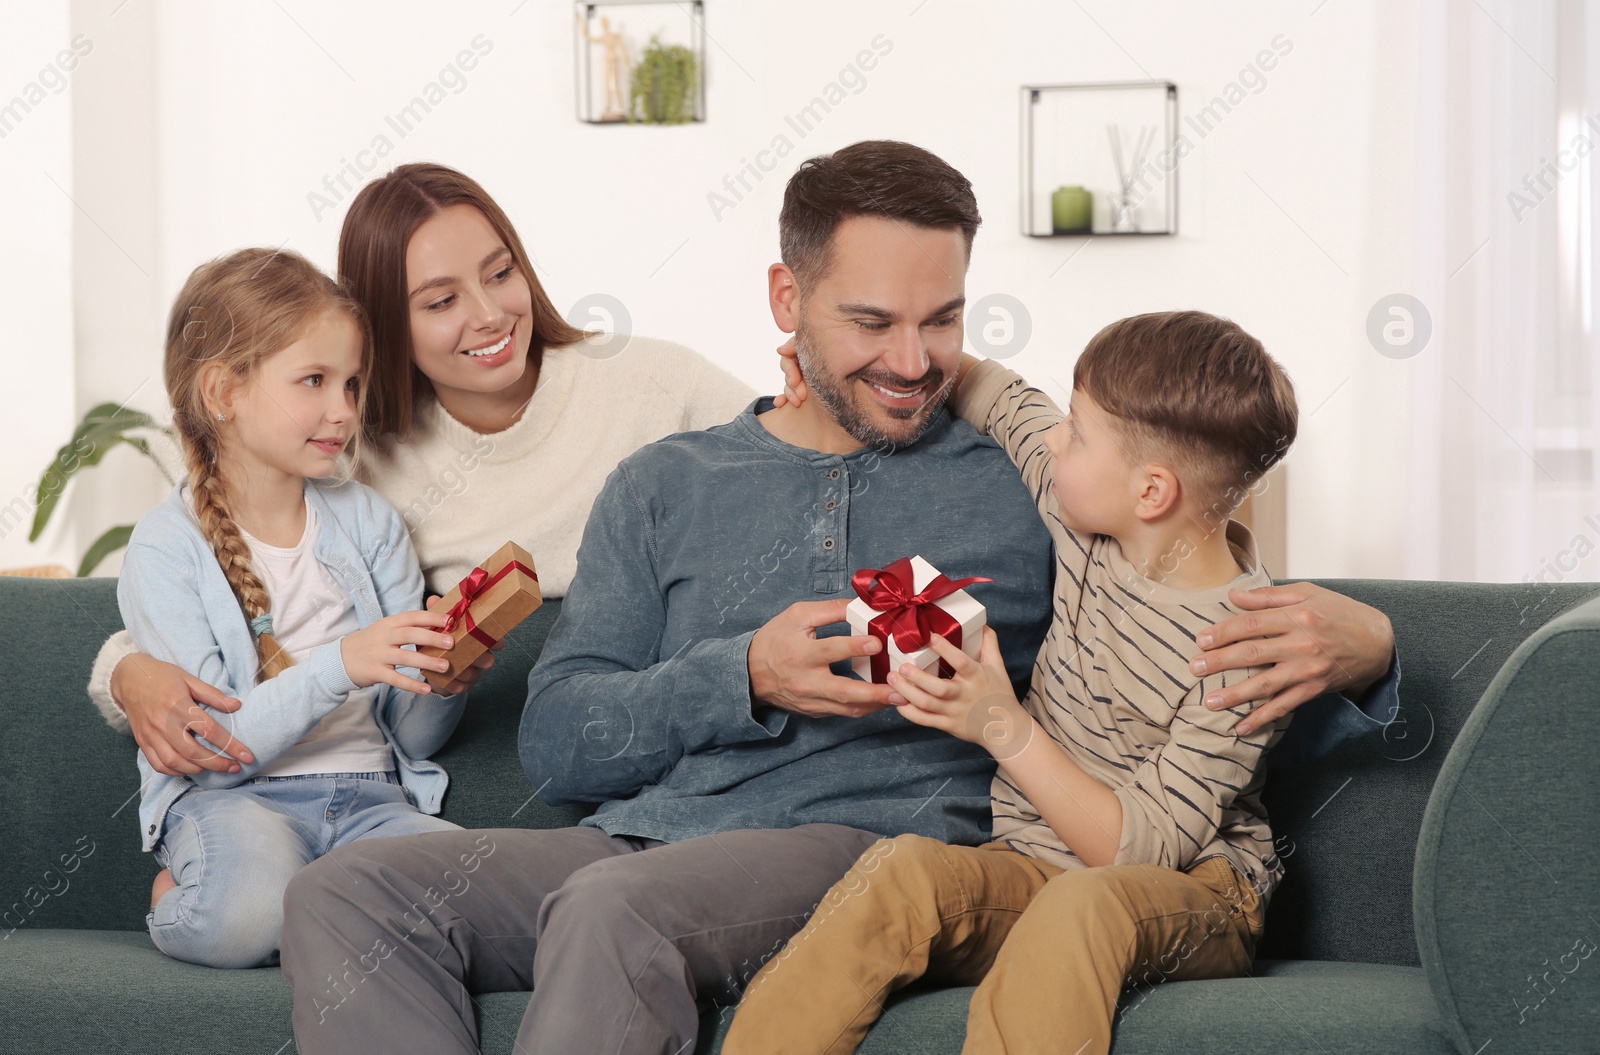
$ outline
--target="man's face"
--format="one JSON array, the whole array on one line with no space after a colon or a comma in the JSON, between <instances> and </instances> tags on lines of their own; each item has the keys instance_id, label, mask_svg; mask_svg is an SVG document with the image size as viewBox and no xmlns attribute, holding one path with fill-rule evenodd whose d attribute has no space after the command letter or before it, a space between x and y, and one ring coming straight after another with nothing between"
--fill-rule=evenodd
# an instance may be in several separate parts
<instances>
[{"instance_id":1,"label":"man's face","mask_svg":"<svg viewBox=\"0 0 1600 1055\"><path fill-rule=\"evenodd\" d=\"M827 273L800 290L795 335L799 364L813 396L845 431L866 446L884 447L907 446L921 437L944 401L955 379L963 342L962 315L967 254L961 230L924 228L879 217L853 217L842 222L833 235Z\"/></svg>"}]
</instances>

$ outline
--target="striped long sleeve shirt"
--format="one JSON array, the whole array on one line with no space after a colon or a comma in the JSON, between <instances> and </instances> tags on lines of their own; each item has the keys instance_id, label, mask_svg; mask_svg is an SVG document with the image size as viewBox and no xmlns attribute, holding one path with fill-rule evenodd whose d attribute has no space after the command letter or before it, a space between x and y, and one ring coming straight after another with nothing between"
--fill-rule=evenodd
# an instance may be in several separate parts
<instances>
[{"instance_id":1,"label":"striped long sleeve shirt","mask_svg":"<svg viewBox=\"0 0 1600 1055\"><path fill-rule=\"evenodd\" d=\"M1116 864L1146 864L1184 870L1203 859L1221 854L1239 869L1265 903L1283 874L1261 798L1266 757L1289 724L1288 715L1241 738L1230 730L1248 706L1213 711L1202 706L1204 695L1254 674L1258 668L1195 676L1188 667L1199 631L1240 611L1227 601L1228 589L1271 585L1246 527L1230 520L1226 535L1242 574L1226 585L1200 591L1178 591L1143 576L1126 560L1114 538L1072 531L1062 523L1050 485L1055 465L1043 437L1063 416L1053 400L993 361L979 364L952 399L952 410L1000 443L1017 466L1055 543L1056 559L1053 621L1035 665L1024 706L1063 751L1087 773L1115 792L1123 811ZM1063 869L1086 867L1046 823L1001 765L992 786L993 839Z\"/></svg>"}]
</instances>

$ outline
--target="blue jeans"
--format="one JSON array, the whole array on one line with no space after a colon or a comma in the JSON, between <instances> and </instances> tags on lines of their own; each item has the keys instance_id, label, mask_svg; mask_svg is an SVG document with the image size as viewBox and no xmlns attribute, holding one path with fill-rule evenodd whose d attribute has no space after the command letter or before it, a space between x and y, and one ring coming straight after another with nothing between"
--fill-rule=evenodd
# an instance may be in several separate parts
<instances>
[{"instance_id":1,"label":"blue jeans","mask_svg":"<svg viewBox=\"0 0 1600 1055\"><path fill-rule=\"evenodd\" d=\"M323 774L287 777L258 777L231 789L191 789L176 800L165 818L162 837L154 852L158 862L169 869L177 886L160 899L146 918L156 948L175 959L213 967L245 968L276 964L283 920L283 893L291 877L304 866L339 846L362 839L459 830L459 825L417 811L392 772Z\"/></svg>"}]
</instances>

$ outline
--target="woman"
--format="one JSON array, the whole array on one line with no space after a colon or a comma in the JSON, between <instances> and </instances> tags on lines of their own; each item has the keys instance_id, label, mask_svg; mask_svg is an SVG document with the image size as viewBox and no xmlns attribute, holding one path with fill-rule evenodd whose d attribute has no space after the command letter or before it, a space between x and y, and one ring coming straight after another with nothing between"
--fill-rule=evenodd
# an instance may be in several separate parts
<instances>
[{"instance_id":1,"label":"woman","mask_svg":"<svg viewBox=\"0 0 1600 1055\"><path fill-rule=\"evenodd\" d=\"M641 337L586 333L567 324L548 299L510 222L488 193L465 175L440 165L410 163L367 185L353 201L339 238L339 275L371 319L376 356L365 421L375 454L357 471L403 514L431 592L442 594L503 542L514 539L534 556L545 596L564 596L574 572L577 546L592 503L609 473L631 452L666 435L728 421L754 399L754 392L682 345ZM168 775L233 770L251 758L246 746L233 743L221 755L195 740L194 735L224 746L231 737L193 702L229 712L239 704L177 668L134 652L125 633L113 636L102 649L91 677L89 693L112 727L132 733L154 769ZM459 691L482 673L475 667L450 691Z\"/></svg>"}]
</instances>

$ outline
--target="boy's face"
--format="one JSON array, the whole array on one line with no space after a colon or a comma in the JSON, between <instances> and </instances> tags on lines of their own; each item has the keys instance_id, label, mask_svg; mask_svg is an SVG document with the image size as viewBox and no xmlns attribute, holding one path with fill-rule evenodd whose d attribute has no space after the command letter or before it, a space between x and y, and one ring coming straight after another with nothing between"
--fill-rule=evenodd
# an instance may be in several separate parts
<instances>
[{"instance_id":1,"label":"boy's face","mask_svg":"<svg viewBox=\"0 0 1600 1055\"><path fill-rule=\"evenodd\" d=\"M1138 520L1134 512L1140 492L1140 470L1115 423L1116 419L1105 412L1082 390L1074 389L1067 417L1046 433L1045 442L1055 461L1052 487L1063 523L1075 531L1120 536Z\"/></svg>"}]
</instances>

